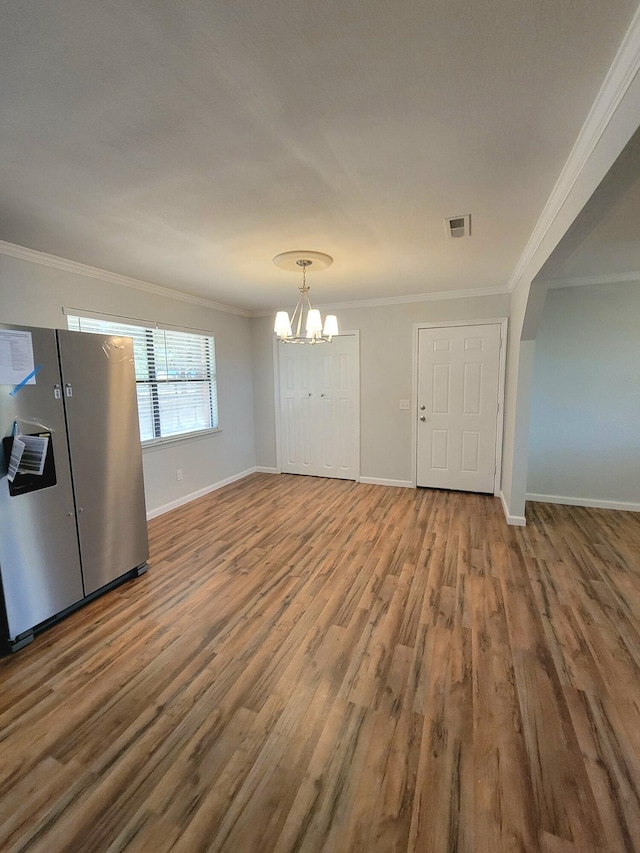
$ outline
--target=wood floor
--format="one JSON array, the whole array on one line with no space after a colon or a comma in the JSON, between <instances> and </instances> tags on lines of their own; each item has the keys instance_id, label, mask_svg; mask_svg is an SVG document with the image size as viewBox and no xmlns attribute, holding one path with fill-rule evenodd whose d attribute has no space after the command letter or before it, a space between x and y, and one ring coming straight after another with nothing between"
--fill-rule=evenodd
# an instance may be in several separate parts
<instances>
[{"instance_id":1,"label":"wood floor","mask_svg":"<svg viewBox=\"0 0 640 853\"><path fill-rule=\"evenodd\" d=\"M526 529L506 527L499 501L485 496L393 488L306 477L255 475L151 522L151 569L45 632L23 651L0 660L0 850L88 853L114 851L266 853L295 851L337 853L597 853L640 851L640 514L530 504Z\"/></svg>"}]
</instances>

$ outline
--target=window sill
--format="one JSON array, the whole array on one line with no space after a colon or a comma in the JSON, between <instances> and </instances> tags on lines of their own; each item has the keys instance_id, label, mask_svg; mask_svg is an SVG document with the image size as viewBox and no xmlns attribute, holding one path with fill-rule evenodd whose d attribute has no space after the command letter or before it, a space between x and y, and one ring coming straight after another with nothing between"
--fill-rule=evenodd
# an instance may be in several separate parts
<instances>
[{"instance_id":1,"label":"window sill","mask_svg":"<svg viewBox=\"0 0 640 853\"><path fill-rule=\"evenodd\" d=\"M187 433L150 440L141 443L143 454L147 451L154 451L162 448L168 445L187 442L196 441L208 438L213 435L222 432L222 429L219 427L214 429L201 430L196 432Z\"/></svg>"}]
</instances>

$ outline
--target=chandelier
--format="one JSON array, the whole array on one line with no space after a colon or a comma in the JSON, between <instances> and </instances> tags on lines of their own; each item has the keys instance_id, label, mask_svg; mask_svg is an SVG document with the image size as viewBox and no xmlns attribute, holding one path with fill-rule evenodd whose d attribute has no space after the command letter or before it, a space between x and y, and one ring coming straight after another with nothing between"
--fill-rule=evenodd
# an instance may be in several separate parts
<instances>
[{"instance_id":1,"label":"chandelier","mask_svg":"<svg viewBox=\"0 0 640 853\"><path fill-rule=\"evenodd\" d=\"M286 343L307 343L314 344L332 341L332 336L339 334L336 315L327 315L324 324L319 310L312 308L309 296L309 287L306 283L306 270L313 266L319 270L326 269L334 260L324 253L307 251L292 251L277 255L272 261L279 267L291 271L302 270L302 285L299 289L300 296L291 316L285 311L277 311L274 329L280 340ZM306 310L305 334L302 333L302 320Z\"/></svg>"}]
</instances>

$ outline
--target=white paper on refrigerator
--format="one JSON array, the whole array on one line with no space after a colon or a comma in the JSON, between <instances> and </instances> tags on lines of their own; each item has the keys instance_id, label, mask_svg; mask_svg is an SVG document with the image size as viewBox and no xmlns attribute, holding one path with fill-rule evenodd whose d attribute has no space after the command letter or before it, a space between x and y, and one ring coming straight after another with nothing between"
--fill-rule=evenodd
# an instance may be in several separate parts
<instances>
[{"instance_id":1,"label":"white paper on refrigerator","mask_svg":"<svg viewBox=\"0 0 640 853\"><path fill-rule=\"evenodd\" d=\"M0 329L0 385L18 385L34 372L34 359L32 335L29 331L6 329ZM25 383L31 385L36 384L35 374Z\"/></svg>"}]
</instances>

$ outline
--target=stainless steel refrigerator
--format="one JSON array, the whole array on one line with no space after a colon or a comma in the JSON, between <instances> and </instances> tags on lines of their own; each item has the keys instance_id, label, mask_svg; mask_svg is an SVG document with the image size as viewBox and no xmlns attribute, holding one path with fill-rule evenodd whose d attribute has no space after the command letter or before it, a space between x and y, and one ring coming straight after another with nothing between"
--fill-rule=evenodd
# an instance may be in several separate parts
<instances>
[{"instance_id":1,"label":"stainless steel refrigerator","mask_svg":"<svg viewBox=\"0 0 640 853\"><path fill-rule=\"evenodd\" d=\"M129 338L0 324L0 431L4 451L0 455L0 575L3 605L0 612L8 648L17 650L32 640L35 632L129 576L139 575L147 569L148 543L132 343ZM45 438L47 447L41 473L9 473L9 463L15 439L21 434Z\"/></svg>"}]
</instances>

